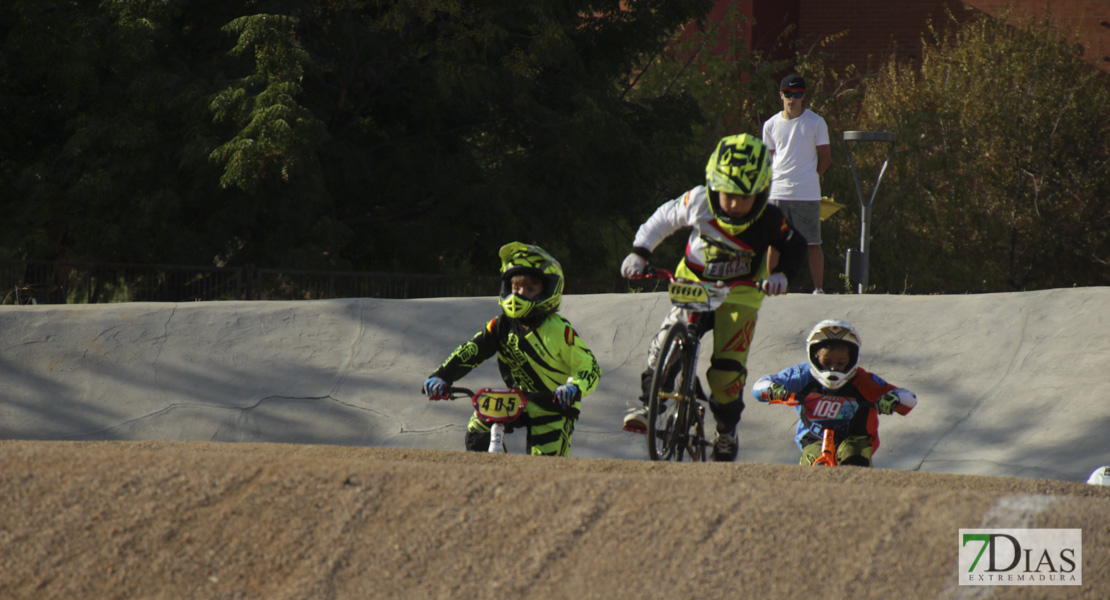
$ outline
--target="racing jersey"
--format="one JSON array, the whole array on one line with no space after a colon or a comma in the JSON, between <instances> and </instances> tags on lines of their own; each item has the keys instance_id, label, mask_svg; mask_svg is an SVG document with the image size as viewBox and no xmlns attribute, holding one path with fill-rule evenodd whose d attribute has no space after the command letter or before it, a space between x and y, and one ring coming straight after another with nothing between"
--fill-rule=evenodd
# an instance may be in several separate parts
<instances>
[{"instance_id":1,"label":"racing jersey","mask_svg":"<svg viewBox=\"0 0 1110 600\"><path fill-rule=\"evenodd\" d=\"M548 316L534 328L527 328L518 320L501 315L492 319L469 341L459 346L433 374L449 382L457 381L496 353L500 373L506 385L518 388L526 394L545 391L552 392L570 378L584 396L595 390L599 382L601 369L594 355L565 318L556 313Z\"/></svg>"},{"instance_id":2,"label":"racing jersey","mask_svg":"<svg viewBox=\"0 0 1110 600\"><path fill-rule=\"evenodd\" d=\"M798 412L799 420L795 433L795 443L800 448L820 440L818 429L812 425L828 426L836 430L835 440L837 445L847 437L864 435L869 436L873 449L877 450L879 446L878 427L878 412L874 404L886 393L894 391L899 395L902 403L900 414L907 414L916 403L916 396L908 390L889 384L880 377L861 368L857 369L852 379L838 389L827 389L812 375L808 361L784 369L774 375L764 375L753 384L752 391L753 396L764 403L771 399L763 394L774 384L782 385L786 391L805 403L794 407Z\"/></svg>"},{"instance_id":3,"label":"racing jersey","mask_svg":"<svg viewBox=\"0 0 1110 600\"><path fill-rule=\"evenodd\" d=\"M697 186L681 196L663 204L638 230L633 243L634 247L652 251L665 239L685 226L692 229L688 239L684 257L676 270L677 277L702 281L720 281L732 286L728 302L744 304L758 308L764 295L751 284L767 275L766 258L768 247L774 247L782 254L774 272L782 272L790 281L797 275L807 255L806 240L791 227L777 206L766 205L761 216L738 235L730 235L712 214L708 199L709 192L705 186Z\"/></svg>"}]
</instances>

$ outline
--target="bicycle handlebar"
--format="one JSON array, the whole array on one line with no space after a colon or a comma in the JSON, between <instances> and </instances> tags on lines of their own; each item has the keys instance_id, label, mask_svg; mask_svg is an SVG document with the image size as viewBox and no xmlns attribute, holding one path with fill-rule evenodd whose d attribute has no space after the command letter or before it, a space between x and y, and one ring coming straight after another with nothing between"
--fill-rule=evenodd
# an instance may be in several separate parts
<instances>
[{"instance_id":1,"label":"bicycle handlebar","mask_svg":"<svg viewBox=\"0 0 1110 600\"><path fill-rule=\"evenodd\" d=\"M578 418L580 411L572 407L564 409L556 405L554 392L547 391L540 391L528 393L524 392L518 388L499 388L503 390L522 394L528 403L534 403L546 410L559 413L572 418ZM476 392L470 389L461 387L448 387L444 395L436 396L428 396L428 401L452 401L465 398L473 401L476 396L489 388L480 389Z\"/></svg>"},{"instance_id":2,"label":"bicycle handlebar","mask_svg":"<svg viewBox=\"0 0 1110 600\"><path fill-rule=\"evenodd\" d=\"M648 266L642 274L636 274L629 278L632 280L666 280L670 282L675 281L674 273L666 269L653 267Z\"/></svg>"},{"instance_id":3,"label":"bicycle handlebar","mask_svg":"<svg viewBox=\"0 0 1110 600\"><path fill-rule=\"evenodd\" d=\"M821 396L799 399L797 393L789 393L785 398L779 399L771 399L766 402L769 404L778 404L790 406L797 406L807 404L821 399ZM873 407L878 405L878 403L864 398L853 399L862 403Z\"/></svg>"},{"instance_id":4,"label":"bicycle handlebar","mask_svg":"<svg viewBox=\"0 0 1110 600\"><path fill-rule=\"evenodd\" d=\"M655 267L648 265L643 273L629 277L630 280L663 280L674 283L677 279L672 271L662 268ZM761 290L761 281L757 281L739 280L722 284L730 288L740 286L753 287Z\"/></svg>"},{"instance_id":5,"label":"bicycle handlebar","mask_svg":"<svg viewBox=\"0 0 1110 600\"><path fill-rule=\"evenodd\" d=\"M475 394L475 392L467 388L457 387L449 387L443 395L433 396L428 396L428 401L456 400L462 398L472 398Z\"/></svg>"}]
</instances>

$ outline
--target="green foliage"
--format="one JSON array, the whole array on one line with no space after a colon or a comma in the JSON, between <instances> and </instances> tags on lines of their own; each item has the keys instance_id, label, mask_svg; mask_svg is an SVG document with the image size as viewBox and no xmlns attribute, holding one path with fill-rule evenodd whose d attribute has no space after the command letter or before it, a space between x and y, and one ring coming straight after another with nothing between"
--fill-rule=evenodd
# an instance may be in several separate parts
<instances>
[{"instance_id":1,"label":"green foliage","mask_svg":"<svg viewBox=\"0 0 1110 600\"><path fill-rule=\"evenodd\" d=\"M316 154L327 137L325 126L307 109L298 103L305 64L310 61L308 54L297 44L294 35L295 19L278 15L254 15L233 20L223 30L237 34L239 40L229 53L233 56L254 55L257 71L215 95L210 106L216 122L231 121L239 129L233 138L213 151L210 158L225 167L219 183L225 187L235 186L252 192L272 178L288 183L300 172L307 178L320 175Z\"/></svg>"},{"instance_id":2,"label":"green foliage","mask_svg":"<svg viewBox=\"0 0 1110 600\"><path fill-rule=\"evenodd\" d=\"M496 269L496 248L513 239L539 243L558 255L573 277L612 276L617 266L613 226L631 199L650 195L675 167L673 147L688 144L690 100L676 93L645 105L624 100L617 82L637 56L654 51L677 27L709 9L708 0L680 3L651 0L623 3L607 0L484 0L246 1L202 0L70 2L11 0L0 5L0 114L7 126L0 134L1 254L6 256L138 262L245 264L487 274Z\"/></svg>"},{"instance_id":3,"label":"green foliage","mask_svg":"<svg viewBox=\"0 0 1110 600\"><path fill-rule=\"evenodd\" d=\"M897 131L899 152L875 202L870 282L885 291L1007 291L1110 283L1110 216L1105 199L1110 188L1110 96L1104 77L1078 58L1074 41L1043 19L1031 19L1015 27L985 16L963 25L932 32L938 42L923 44L921 65L890 62L868 83L859 114L859 128ZM837 240L840 247L858 245L858 228Z\"/></svg>"},{"instance_id":4,"label":"green foliage","mask_svg":"<svg viewBox=\"0 0 1110 600\"><path fill-rule=\"evenodd\" d=\"M820 39L810 47L791 46L788 41L791 30L784 31L775 46L767 52L749 50L744 34L748 21L736 3L727 7L719 19L693 22L691 27L678 32L661 51L642 58L626 83L628 97L643 104L662 101L676 94L692 98L690 136L670 159L683 168L675 172L682 177L666 179L667 188L631 207L628 219L636 226L663 201L677 196L693 186L704 183L704 165L716 142L724 136L744 131L761 136L763 123L783 107L777 93L780 78L791 71L805 75L809 91L807 98L808 107L829 120L831 133L837 116L848 113L858 98L858 91L850 85L856 81L854 66L839 74L825 65L829 57L824 47L844 35L839 34ZM679 259L684 250L685 238L673 236L654 253L661 263ZM790 59L772 59L772 55L789 55ZM630 241L635 229L625 237ZM627 242L619 253L627 252Z\"/></svg>"},{"instance_id":5,"label":"green foliage","mask_svg":"<svg viewBox=\"0 0 1110 600\"><path fill-rule=\"evenodd\" d=\"M617 2L518 2L507 0L475 3L441 2L381 2L349 15L337 28L342 35L319 35L314 30L334 27L319 17L302 19L307 48L320 59L317 91L326 91L334 103L326 107L333 141L324 161L328 181L359 188L359 194L343 205L340 219L372 234L360 236L347 252L356 263L394 270L491 273L497 248L511 239L537 243L558 256L572 277L612 276L616 268L609 229L629 201L654 191L658 180L674 168L666 153L653 154L660 142L682 137L689 105L678 100L649 111L622 99L612 82L628 70L633 57L655 47L669 32L709 3L634 2L622 11Z\"/></svg>"},{"instance_id":6,"label":"green foliage","mask_svg":"<svg viewBox=\"0 0 1110 600\"><path fill-rule=\"evenodd\" d=\"M826 68L828 39L794 51L789 62L746 51L739 12L705 22L711 1L532 0L195 0L131 1L6 0L0 8L0 257L187 264L218 264L473 274L493 274L498 246L513 240L537 243L560 258L570 278L613 278L637 227L660 203L701 182L709 148L722 134L759 129L780 106L776 83L789 70L807 76L809 107L828 121L835 159L822 188L850 208L825 225L829 271L840 270L842 251L859 243L858 205L841 138L846 129L896 130L900 149L875 204L870 281L880 291L993 291L1107 283L1110 259L1108 109L1107 85L1075 55L1073 42L1040 19L1012 28L987 18L936 32L916 65L891 63L866 79ZM857 163L869 184L885 149L858 148ZM664 252L682 252L680 239Z\"/></svg>"},{"instance_id":7,"label":"green foliage","mask_svg":"<svg viewBox=\"0 0 1110 600\"><path fill-rule=\"evenodd\" d=\"M860 247L860 206L842 135L845 130L882 130L898 132L898 154L892 159L873 207L868 291L997 291L1108 284L1110 257L1110 215L1103 200L1110 185L1109 102L1105 78L1076 56L1074 40L1040 18L1015 27L985 15L966 25L953 21L942 31L933 31L919 64L888 62L880 72L859 78L853 66L840 73L827 67L827 47L845 34L834 35L806 47L795 47L790 61L774 61L759 53L746 53L738 34L722 36L721 31L740 31L743 18L733 12L648 58L633 72L630 96L641 101L675 89L689 90L705 118L694 122L698 144L710 144L726 131L759 131L764 120L782 107L775 95L778 77L791 70L804 74L808 84L807 107L827 119L835 161L822 180L823 191L849 207L824 225L827 280L843 271L845 250ZM852 151L865 198L869 198L890 146L853 142ZM689 149L687 181L676 183L664 200L700 181L700 167L708 148ZM661 200L637 208L646 216ZM682 251L676 243L666 252L677 255Z\"/></svg>"},{"instance_id":8,"label":"green foliage","mask_svg":"<svg viewBox=\"0 0 1110 600\"><path fill-rule=\"evenodd\" d=\"M0 170L4 213L15 217L6 220L0 254L32 258L95 259L110 261L197 261L195 239L180 211L188 202L197 173L183 174L178 168L181 138L198 134L194 105L204 96L192 43L174 35L191 24L181 11L181 2L138 3L118 1L100 3L5 1L0 12L4 68L0 68L0 114L12 136L1 140L0 156L9 157Z\"/></svg>"}]
</instances>

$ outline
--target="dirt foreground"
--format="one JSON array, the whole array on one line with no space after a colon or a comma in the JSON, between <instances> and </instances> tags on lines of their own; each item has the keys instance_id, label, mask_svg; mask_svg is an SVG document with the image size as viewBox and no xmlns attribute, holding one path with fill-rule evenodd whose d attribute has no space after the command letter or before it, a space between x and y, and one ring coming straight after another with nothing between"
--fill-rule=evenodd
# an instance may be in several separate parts
<instances>
[{"instance_id":1,"label":"dirt foreground","mask_svg":"<svg viewBox=\"0 0 1110 600\"><path fill-rule=\"evenodd\" d=\"M0 598L314 598L971 598L1110 598L1110 488L1060 481L841 468L836 470L760 464L700 465L585 458L560 459L447 451L304 445L180 442L0 442L0 542ZM958 528L1082 528L1082 587L958 586Z\"/></svg>"}]
</instances>

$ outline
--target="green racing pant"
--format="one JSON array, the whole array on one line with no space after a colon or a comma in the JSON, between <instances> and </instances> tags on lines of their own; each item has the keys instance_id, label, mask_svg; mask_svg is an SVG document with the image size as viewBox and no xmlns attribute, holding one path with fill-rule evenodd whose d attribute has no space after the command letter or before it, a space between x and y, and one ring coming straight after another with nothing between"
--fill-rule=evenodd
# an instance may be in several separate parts
<instances>
[{"instance_id":1,"label":"green racing pant","mask_svg":"<svg viewBox=\"0 0 1110 600\"><path fill-rule=\"evenodd\" d=\"M866 435L848 436L838 444L836 453L838 462L843 465L871 466L871 459L874 449L871 444L870 437ZM810 466L822 453L822 441L816 441L803 447L799 463L803 466Z\"/></svg>"},{"instance_id":2,"label":"green racing pant","mask_svg":"<svg viewBox=\"0 0 1110 600\"><path fill-rule=\"evenodd\" d=\"M524 415L511 425L514 429L527 428L526 446L530 455L561 456L569 456L571 449L571 438L576 420L555 412L548 411L533 403L526 406ZM487 451L490 440L490 425L484 422L474 413L470 418L467 427L466 449L472 451Z\"/></svg>"}]
</instances>

